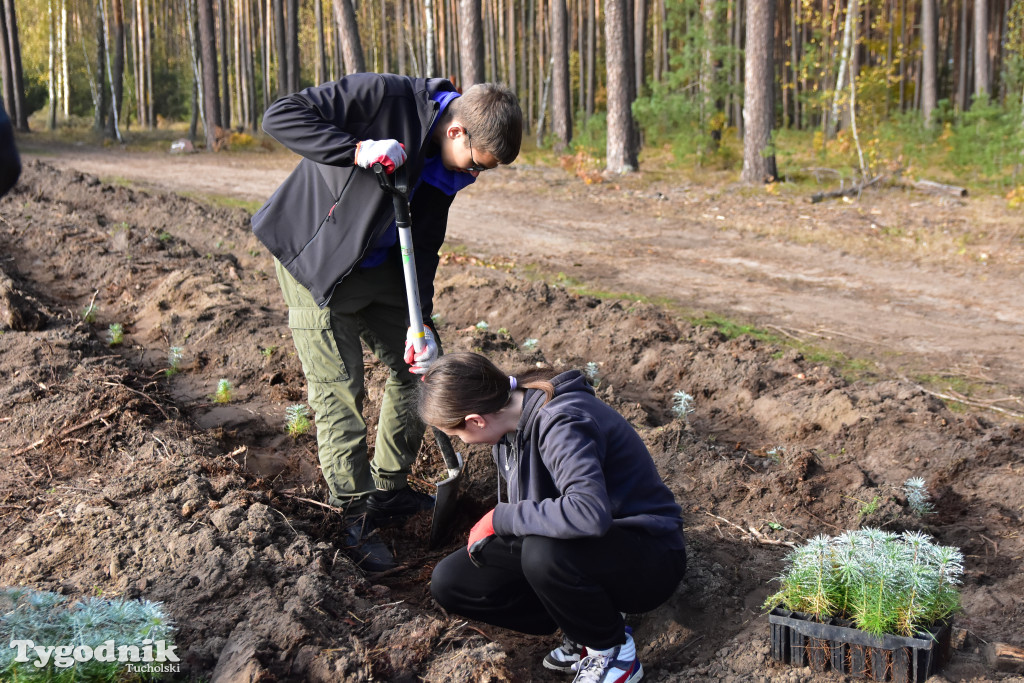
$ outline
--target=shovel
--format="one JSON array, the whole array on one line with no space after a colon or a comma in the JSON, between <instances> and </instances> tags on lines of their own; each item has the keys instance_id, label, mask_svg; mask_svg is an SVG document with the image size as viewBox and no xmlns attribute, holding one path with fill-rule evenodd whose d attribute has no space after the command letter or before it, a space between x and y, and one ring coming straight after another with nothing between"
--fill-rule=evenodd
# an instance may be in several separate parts
<instances>
[{"instance_id":1,"label":"shovel","mask_svg":"<svg viewBox=\"0 0 1024 683\"><path fill-rule=\"evenodd\" d=\"M409 313L410 326L413 331L413 344L418 354L425 346L424 333L411 231L411 214L404 166L396 170L397 183L388 175L380 163L372 165L382 191L392 196L400 244ZM456 511L459 481L461 477L464 463L461 454L455 452L448 435L436 428L432 428L434 439L440 450L448 473L447 478L436 484L436 493L429 544L433 548L443 541L450 527Z\"/></svg>"}]
</instances>

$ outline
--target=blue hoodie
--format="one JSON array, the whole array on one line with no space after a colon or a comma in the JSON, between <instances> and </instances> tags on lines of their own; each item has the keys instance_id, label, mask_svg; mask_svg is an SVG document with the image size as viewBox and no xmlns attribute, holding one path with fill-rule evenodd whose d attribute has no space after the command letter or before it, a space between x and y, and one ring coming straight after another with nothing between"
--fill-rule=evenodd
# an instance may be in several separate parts
<instances>
[{"instance_id":1,"label":"blue hoodie","mask_svg":"<svg viewBox=\"0 0 1024 683\"><path fill-rule=\"evenodd\" d=\"M536 535L567 539L605 536L612 525L664 537L668 548L683 548L681 508L661 479L645 444L625 418L598 398L580 371L569 371L552 378L556 397L544 405L545 394L538 390L527 390L517 431L496 444L493 451L500 475L507 481L508 502L498 502L493 515L493 528L498 535Z\"/></svg>"}]
</instances>

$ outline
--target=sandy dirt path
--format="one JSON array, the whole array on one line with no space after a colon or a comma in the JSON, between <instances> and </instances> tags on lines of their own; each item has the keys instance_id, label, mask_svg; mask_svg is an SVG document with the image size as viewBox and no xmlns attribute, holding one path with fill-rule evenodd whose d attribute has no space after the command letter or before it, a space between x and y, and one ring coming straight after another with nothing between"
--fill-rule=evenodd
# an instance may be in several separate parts
<instances>
[{"instance_id":1,"label":"sandy dirt path","mask_svg":"<svg viewBox=\"0 0 1024 683\"><path fill-rule=\"evenodd\" d=\"M632 188L606 183L590 186L558 169L519 166L487 174L452 205L448 240L475 255L512 258L519 266L534 264L600 291L660 297L689 312L710 312L735 317L789 336L874 361L885 375L955 375L973 383L976 398L1010 398L996 405L1019 412L1023 409L1024 365L1019 362L1024 348L1024 246L1019 215L1005 210L995 198L952 200L894 188L867 194L855 201L813 204L794 198L778 198L743 188L650 183ZM295 157L279 154L177 156L81 148L27 151L24 156L98 175L105 180L123 179L139 186L257 201L269 196L294 166ZM912 245L887 257L876 248L888 234ZM938 246L929 252L926 242L946 239L960 250Z\"/></svg>"}]
</instances>

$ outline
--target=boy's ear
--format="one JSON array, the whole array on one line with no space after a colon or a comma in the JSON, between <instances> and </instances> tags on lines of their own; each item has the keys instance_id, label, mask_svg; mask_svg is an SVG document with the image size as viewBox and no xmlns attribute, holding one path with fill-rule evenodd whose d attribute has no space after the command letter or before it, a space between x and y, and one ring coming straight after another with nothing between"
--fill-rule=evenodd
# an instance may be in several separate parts
<instances>
[{"instance_id":1,"label":"boy's ear","mask_svg":"<svg viewBox=\"0 0 1024 683\"><path fill-rule=\"evenodd\" d=\"M465 135L467 132L465 127L457 121L453 120L447 125L446 132L446 136L451 139L456 139L461 135Z\"/></svg>"}]
</instances>

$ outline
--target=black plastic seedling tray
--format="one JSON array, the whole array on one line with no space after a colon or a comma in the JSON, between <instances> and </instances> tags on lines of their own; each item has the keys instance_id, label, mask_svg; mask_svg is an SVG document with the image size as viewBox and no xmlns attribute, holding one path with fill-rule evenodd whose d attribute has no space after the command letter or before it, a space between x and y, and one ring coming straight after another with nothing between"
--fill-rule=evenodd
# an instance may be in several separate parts
<instances>
[{"instance_id":1,"label":"black plastic seedling tray","mask_svg":"<svg viewBox=\"0 0 1024 683\"><path fill-rule=\"evenodd\" d=\"M845 620L831 618L826 624L816 620L812 615L776 608L769 613L771 655L775 660L800 667L807 666L818 672L832 670L852 677L899 683L922 683L948 661L950 649L950 623L941 623L916 637L905 637L893 635L875 636L853 627Z\"/></svg>"}]
</instances>

